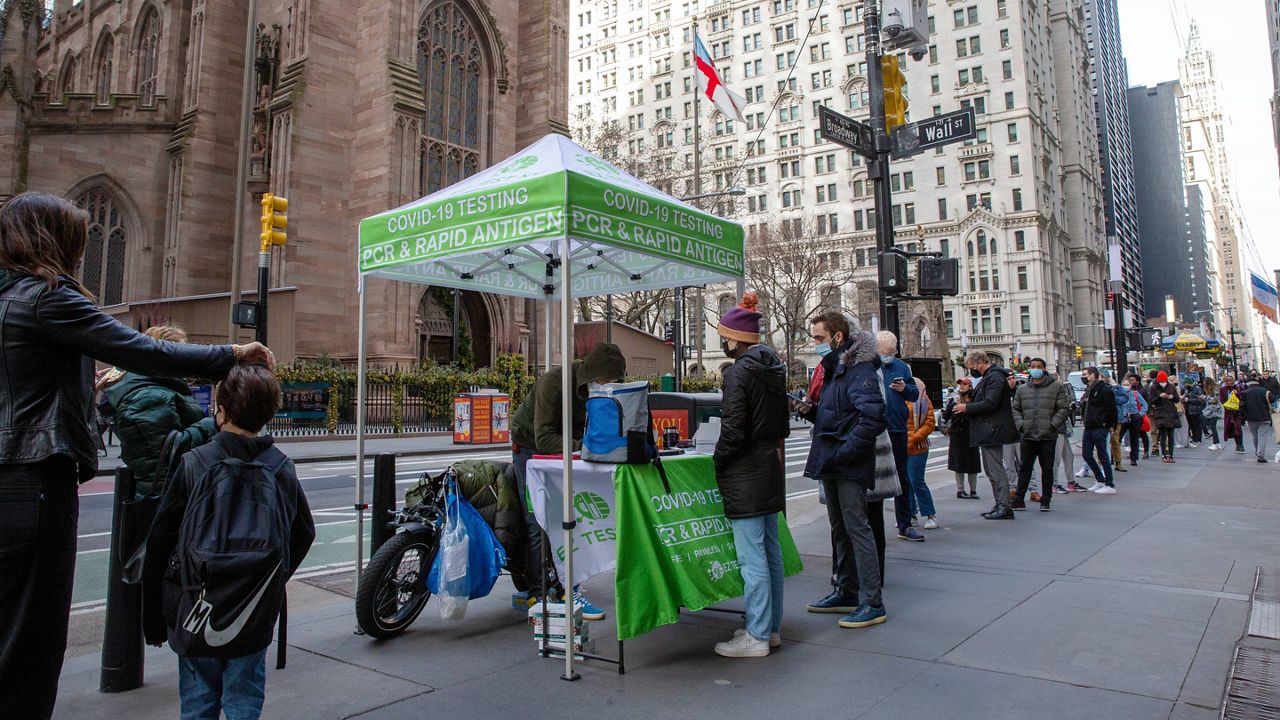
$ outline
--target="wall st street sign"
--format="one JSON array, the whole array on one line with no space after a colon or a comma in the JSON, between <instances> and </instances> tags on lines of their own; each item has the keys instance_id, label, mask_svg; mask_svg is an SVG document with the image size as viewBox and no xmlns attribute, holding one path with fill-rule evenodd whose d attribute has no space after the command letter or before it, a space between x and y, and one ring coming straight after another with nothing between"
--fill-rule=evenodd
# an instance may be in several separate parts
<instances>
[{"instance_id":1,"label":"wall st street sign","mask_svg":"<svg viewBox=\"0 0 1280 720\"><path fill-rule=\"evenodd\" d=\"M975 112L971 107L961 110L902 125L894 129L891 136L892 158L897 159L907 158L929 149L974 138L976 134Z\"/></svg>"},{"instance_id":2,"label":"wall st street sign","mask_svg":"<svg viewBox=\"0 0 1280 720\"><path fill-rule=\"evenodd\" d=\"M824 139L846 146L866 158L873 158L875 154L873 134L871 127L863 123L831 110L825 106L819 106L820 131Z\"/></svg>"}]
</instances>

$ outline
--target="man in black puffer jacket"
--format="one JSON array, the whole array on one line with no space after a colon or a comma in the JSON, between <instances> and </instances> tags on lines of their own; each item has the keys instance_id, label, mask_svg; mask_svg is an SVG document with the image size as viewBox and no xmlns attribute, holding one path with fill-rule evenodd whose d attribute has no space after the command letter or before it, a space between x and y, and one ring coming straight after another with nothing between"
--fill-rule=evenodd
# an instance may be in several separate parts
<instances>
[{"instance_id":1,"label":"man in black puffer jacket","mask_svg":"<svg viewBox=\"0 0 1280 720\"><path fill-rule=\"evenodd\" d=\"M717 328L725 353L736 362L724 373L721 432L714 454L717 484L723 499L725 514L732 525L739 567L745 586L746 631L716 645L715 653L727 657L762 657L779 644L783 593L783 567L779 534L779 515L785 508L785 470L782 446L790 431L785 366L772 349L760 344L760 313L756 311L756 295L747 294L740 305L726 312Z\"/></svg>"},{"instance_id":2,"label":"man in black puffer jacket","mask_svg":"<svg viewBox=\"0 0 1280 720\"><path fill-rule=\"evenodd\" d=\"M970 445L981 450L983 468L991 483L996 506L982 517L994 520L1015 519L1009 496L1009 480L1004 463L1004 445L1019 441L1019 434L1013 418L1011 399L1013 393L1008 382L1009 370L993 363L985 352L973 351L966 358L966 364L974 378L979 378L972 403L955 405L953 412L967 414L970 430Z\"/></svg>"}]
</instances>

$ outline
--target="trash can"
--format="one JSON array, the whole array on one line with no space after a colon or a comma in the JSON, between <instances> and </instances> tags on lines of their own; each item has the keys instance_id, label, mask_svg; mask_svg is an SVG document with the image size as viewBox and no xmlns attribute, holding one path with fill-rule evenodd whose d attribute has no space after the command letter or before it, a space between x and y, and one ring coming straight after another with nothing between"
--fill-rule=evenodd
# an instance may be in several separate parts
<instances>
[{"instance_id":1,"label":"trash can","mask_svg":"<svg viewBox=\"0 0 1280 720\"><path fill-rule=\"evenodd\" d=\"M660 387L662 392L675 392L675 379L674 374L668 373L661 376L660 381Z\"/></svg>"},{"instance_id":2,"label":"trash can","mask_svg":"<svg viewBox=\"0 0 1280 720\"><path fill-rule=\"evenodd\" d=\"M510 396L495 392L462 393L454 398L454 444L477 444L510 443Z\"/></svg>"}]
</instances>

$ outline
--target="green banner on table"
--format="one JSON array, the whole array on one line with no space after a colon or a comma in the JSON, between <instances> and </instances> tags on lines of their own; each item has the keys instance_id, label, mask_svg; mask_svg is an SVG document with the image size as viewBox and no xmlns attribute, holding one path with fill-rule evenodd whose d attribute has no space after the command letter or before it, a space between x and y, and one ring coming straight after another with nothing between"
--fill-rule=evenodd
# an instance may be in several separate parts
<instances>
[{"instance_id":1,"label":"green banner on table","mask_svg":"<svg viewBox=\"0 0 1280 720\"><path fill-rule=\"evenodd\" d=\"M712 457L692 456L663 461L670 488L669 494L653 465L619 465L615 475L617 546L616 611L619 640L628 640L661 625L677 622L681 606L695 611L744 594L744 585L738 567L732 527L724 516L723 503L715 481ZM786 576L798 574L803 567L784 517L779 514L779 531Z\"/></svg>"}]
</instances>

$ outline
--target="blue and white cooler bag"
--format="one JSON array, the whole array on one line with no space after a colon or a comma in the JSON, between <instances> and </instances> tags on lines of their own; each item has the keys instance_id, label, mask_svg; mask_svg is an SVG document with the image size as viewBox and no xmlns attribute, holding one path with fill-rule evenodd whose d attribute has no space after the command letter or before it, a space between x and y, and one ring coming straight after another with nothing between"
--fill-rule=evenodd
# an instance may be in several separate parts
<instances>
[{"instance_id":1,"label":"blue and white cooler bag","mask_svg":"<svg viewBox=\"0 0 1280 720\"><path fill-rule=\"evenodd\" d=\"M594 462L626 464L648 463L657 456L656 446L653 439L651 417L648 404L649 383L643 381L626 383L590 384L586 408L586 427L582 447L582 460Z\"/></svg>"}]
</instances>

